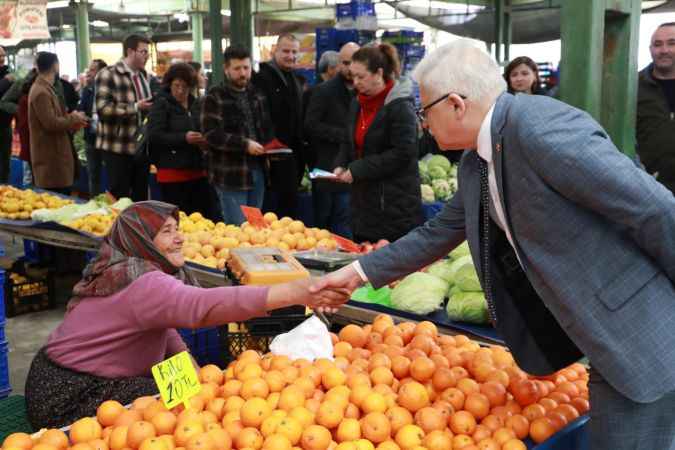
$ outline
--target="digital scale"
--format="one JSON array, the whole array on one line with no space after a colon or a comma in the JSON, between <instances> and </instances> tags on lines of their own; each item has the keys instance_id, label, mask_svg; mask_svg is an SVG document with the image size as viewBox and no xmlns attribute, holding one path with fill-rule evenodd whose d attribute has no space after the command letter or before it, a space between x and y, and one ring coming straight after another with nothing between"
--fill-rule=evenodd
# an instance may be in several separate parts
<instances>
[{"instance_id":1,"label":"digital scale","mask_svg":"<svg viewBox=\"0 0 675 450\"><path fill-rule=\"evenodd\" d=\"M233 248L230 253L230 258L227 264L229 270L239 283L243 285L272 285L309 277L309 272L289 253L280 249L263 247L253 248Z\"/></svg>"}]
</instances>

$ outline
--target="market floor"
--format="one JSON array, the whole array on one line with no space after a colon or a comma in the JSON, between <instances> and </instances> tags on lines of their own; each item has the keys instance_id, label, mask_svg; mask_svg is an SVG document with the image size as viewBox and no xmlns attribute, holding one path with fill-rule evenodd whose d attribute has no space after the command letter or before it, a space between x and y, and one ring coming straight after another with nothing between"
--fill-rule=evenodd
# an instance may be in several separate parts
<instances>
[{"instance_id":1,"label":"market floor","mask_svg":"<svg viewBox=\"0 0 675 450\"><path fill-rule=\"evenodd\" d=\"M56 297L56 307L50 310L26 314L6 319L5 332L8 343L8 356L10 385L12 389L11 394L23 394L26 378L33 358L46 341L49 334L62 320L65 310L65 305L70 295L72 287L80 276L76 273L59 274L55 281ZM23 244L22 239L18 239L8 234L0 232L0 245L4 251L6 257L10 259L21 257L23 253Z\"/></svg>"}]
</instances>

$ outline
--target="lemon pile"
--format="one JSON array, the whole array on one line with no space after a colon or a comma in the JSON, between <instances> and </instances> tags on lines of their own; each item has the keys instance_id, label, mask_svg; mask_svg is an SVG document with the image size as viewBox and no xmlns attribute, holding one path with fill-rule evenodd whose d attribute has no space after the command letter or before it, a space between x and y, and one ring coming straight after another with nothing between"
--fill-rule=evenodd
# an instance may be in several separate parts
<instances>
[{"instance_id":1,"label":"lemon pile","mask_svg":"<svg viewBox=\"0 0 675 450\"><path fill-rule=\"evenodd\" d=\"M278 218L274 213L268 212L263 217L268 227L259 229L246 222L241 225L241 227L221 222L216 223L203 217L200 213L194 213L188 216L181 211L179 229L185 237L185 242L183 248L183 254L187 260L202 265L213 268L223 269L229 257L231 248L248 247L271 247L289 251L300 251L318 248L334 251L337 247L337 242L331 237L331 233L324 229L306 227L302 221L294 220L289 217Z\"/></svg>"},{"instance_id":2,"label":"lemon pile","mask_svg":"<svg viewBox=\"0 0 675 450\"><path fill-rule=\"evenodd\" d=\"M109 214L94 213L65 223L63 224L74 229L101 237L107 235L118 214L113 212Z\"/></svg>"},{"instance_id":3,"label":"lemon pile","mask_svg":"<svg viewBox=\"0 0 675 450\"><path fill-rule=\"evenodd\" d=\"M30 220L32 211L45 208L50 209L57 209L73 202L72 200L59 197L52 194L44 193L38 193L29 189L25 190L18 189L11 186L4 185L0 187L0 218L14 220Z\"/></svg>"}]
</instances>

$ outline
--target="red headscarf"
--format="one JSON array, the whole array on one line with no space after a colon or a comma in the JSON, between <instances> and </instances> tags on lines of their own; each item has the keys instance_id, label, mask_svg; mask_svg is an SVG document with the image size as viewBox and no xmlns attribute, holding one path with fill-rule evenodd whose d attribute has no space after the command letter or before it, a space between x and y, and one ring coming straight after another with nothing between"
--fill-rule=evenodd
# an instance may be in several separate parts
<instances>
[{"instance_id":1,"label":"red headscarf","mask_svg":"<svg viewBox=\"0 0 675 450\"><path fill-rule=\"evenodd\" d=\"M158 201L144 201L133 204L122 212L113 224L110 232L105 238L95 259L91 261L83 271L83 278L73 287L73 297L68 305L68 310L72 309L85 297L104 297L109 296L125 288L135 280L147 272L160 271L171 274L187 284L198 286L198 283L191 273L170 263L154 245L153 240L163 225L170 216L179 222L178 207Z\"/></svg>"}]
</instances>

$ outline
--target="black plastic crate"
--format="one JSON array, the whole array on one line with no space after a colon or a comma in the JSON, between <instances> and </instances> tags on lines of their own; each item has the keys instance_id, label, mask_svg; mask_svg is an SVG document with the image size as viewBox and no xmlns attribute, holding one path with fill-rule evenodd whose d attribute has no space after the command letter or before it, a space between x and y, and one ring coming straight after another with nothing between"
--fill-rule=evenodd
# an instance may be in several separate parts
<instances>
[{"instance_id":1,"label":"black plastic crate","mask_svg":"<svg viewBox=\"0 0 675 450\"><path fill-rule=\"evenodd\" d=\"M240 329L246 327L240 331L230 331L228 326L219 327L219 331L221 342L221 348L227 363L237 358L243 351L251 349L263 353L267 353L271 342L274 337L280 334L285 333L296 327L308 317L303 314L294 314L296 315L276 316L272 316L254 319L246 322L240 323Z\"/></svg>"},{"instance_id":2,"label":"black plastic crate","mask_svg":"<svg viewBox=\"0 0 675 450\"><path fill-rule=\"evenodd\" d=\"M10 434L17 432L31 433L34 431L28 421L26 411L25 401L24 396L14 395L0 400L0 443Z\"/></svg>"},{"instance_id":3,"label":"black plastic crate","mask_svg":"<svg viewBox=\"0 0 675 450\"><path fill-rule=\"evenodd\" d=\"M12 277L12 272L6 272L4 278L4 297L5 313L7 317L12 317L31 312L43 311L54 308L55 304L55 298L54 275L53 271L48 270L43 277L38 278L34 278L24 274L16 274L26 279L17 282Z\"/></svg>"}]
</instances>

